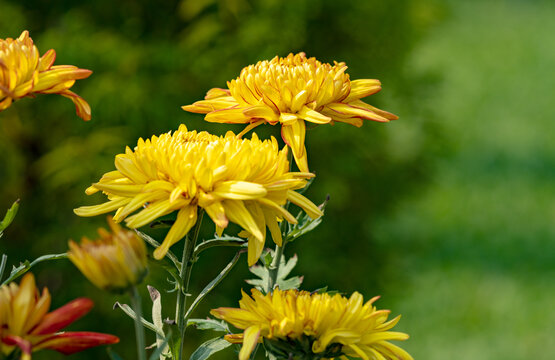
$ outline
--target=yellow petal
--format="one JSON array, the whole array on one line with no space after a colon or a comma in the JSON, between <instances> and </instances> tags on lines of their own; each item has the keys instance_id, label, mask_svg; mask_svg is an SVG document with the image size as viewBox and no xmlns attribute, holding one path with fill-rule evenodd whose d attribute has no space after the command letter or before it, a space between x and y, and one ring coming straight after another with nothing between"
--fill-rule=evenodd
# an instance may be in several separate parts
<instances>
[{"instance_id":1,"label":"yellow petal","mask_svg":"<svg viewBox=\"0 0 555 360\"><path fill-rule=\"evenodd\" d=\"M230 200L225 200L221 203L224 207L227 218L233 222L238 224L259 240L263 240L262 229L259 229L255 221L249 212L244 205L242 201Z\"/></svg>"},{"instance_id":2,"label":"yellow petal","mask_svg":"<svg viewBox=\"0 0 555 360\"><path fill-rule=\"evenodd\" d=\"M171 246L183 238L195 224L197 220L197 210L196 206L188 206L183 208L178 212L176 221L175 221L160 247L159 247L154 251L154 255L155 259L159 260L163 258L166 254Z\"/></svg>"},{"instance_id":3,"label":"yellow petal","mask_svg":"<svg viewBox=\"0 0 555 360\"><path fill-rule=\"evenodd\" d=\"M256 199L265 196L267 193L267 191L263 185L255 183L243 181L228 181L218 184L214 189L212 194L219 196L226 199L241 200L245 200Z\"/></svg>"},{"instance_id":4,"label":"yellow petal","mask_svg":"<svg viewBox=\"0 0 555 360\"><path fill-rule=\"evenodd\" d=\"M74 209L74 213L79 216L85 217L89 217L98 215L110 212L115 210L125 205L132 200L129 198L117 198L119 199L112 200L102 204L91 206L84 206Z\"/></svg>"},{"instance_id":5,"label":"yellow petal","mask_svg":"<svg viewBox=\"0 0 555 360\"><path fill-rule=\"evenodd\" d=\"M289 200L296 205L302 208L312 219L316 219L323 215L323 212L313 203L307 198L297 192L292 190L288 190L287 192Z\"/></svg>"},{"instance_id":6,"label":"yellow petal","mask_svg":"<svg viewBox=\"0 0 555 360\"><path fill-rule=\"evenodd\" d=\"M244 330L244 334L243 345L239 353L239 360L248 360L252 352L257 345L260 334L260 328L256 326L252 326Z\"/></svg>"},{"instance_id":7,"label":"yellow petal","mask_svg":"<svg viewBox=\"0 0 555 360\"><path fill-rule=\"evenodd\" d=\"M283 125L281 129L282 137L284 141L291 149L297 165L301 172L309 172L306 151L304 143L305 139L305 134L306 130L304 120L300 119L290 125Z\"/></svg>"}]
</instances>

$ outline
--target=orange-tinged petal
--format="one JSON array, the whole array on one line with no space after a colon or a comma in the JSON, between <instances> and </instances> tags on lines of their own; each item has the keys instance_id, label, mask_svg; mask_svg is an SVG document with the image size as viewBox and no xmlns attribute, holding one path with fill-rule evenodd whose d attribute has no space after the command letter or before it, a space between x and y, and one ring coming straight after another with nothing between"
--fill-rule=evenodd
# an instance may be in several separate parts
<instances>
[{"instance_id":1,"label":"orange-tinged petal","mask_svg":"<svg viewBox=\"0 0 555 360\"><path fill-rule=\"evenodd\" d=\"M76 108L76 112L79 117L86 121L91 120L91 110L90 106L83 98L71 91L67 90L60 93L63 96L72 100Z\"/></svg>"},{"instance_id":2,"label":"orange-tinged petal","mask_svg":"<svg viewBox=\"0 0 555 360\"><path fill-rule=\"evenodd\" d=\"M54 49L50 49L45 53L43 55L40 59L39 61L39 65L38 69L40 72L48 70L53 64L56 58L56 53Z\"/></svg>"},{"instance_id":3,"label":"orange-tinged petal","mask_svg":"<svg viewBox=\"0 0 555 360\"><path fill-rule=\"evenodd\" d=\"M81 317L90 311L94 304L89 298L78 298L59 308L47 314L46 315L41 322L31 333L35 335L40 335L54 333L61 330Z\"/></svg>"}]
</instances>

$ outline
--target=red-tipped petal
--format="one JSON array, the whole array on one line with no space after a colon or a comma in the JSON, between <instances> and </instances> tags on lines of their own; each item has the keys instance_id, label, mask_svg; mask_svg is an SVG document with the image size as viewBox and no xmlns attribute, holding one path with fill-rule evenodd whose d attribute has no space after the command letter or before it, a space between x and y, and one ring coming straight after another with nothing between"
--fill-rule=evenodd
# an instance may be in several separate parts
<instances>
[{"instance_id":1,"label":"red-tipped petal","mask_svg":"<svg viewBox=\"0 0 555 360\"><path fill-rule=\"evenodd\" d=\"M2 337L2 342L7 345L10 346L16 346L20 348L23 354L27 355L28 356L31 354L32 350L32 346L30 342L18 336L9 335L3 338ZM24 358L26 357L21 357Z\"/></svg>"},{"instance_id":2,"label":"red-tipped petal","mask_svg":"<svg viewBox=\"0 0 555 360\"><path fill-rule=\"evenodd\" d=\"M90 311L93 306L93 302L87 298L78 298L59 308L45 315L45 316L39 325L33 330L32 334L37 335L52 334L62 329L75 321Z\"/></svg>"},{"instance_id":3,"label":"red-tipped petal","mask_svg":"<svg viewBox=\"0 0 555 360\"><path fill-rule=\"evenodd\" d=\"M60 333L48 338L35 346L34 350L46 348L54 350L67 355L85 350L89 348L102 345L118 343L119 342L119 338L115 336L107 334L92 332L66 332L64 333Z\"/></svg>"},{"instance_id":4,"label":"red-tipped petal","mask_svg":"<svg viewBox=\"0 0 555 360\"><path fill-rule=\"evenodd\" d=\"M79 117L86 121L91 120L91 109L89 104L81 97L75 93L69 90L66 90L60 93L61 95L72 100L76 108L76 112Z\"/></svg>"}]
</instances>

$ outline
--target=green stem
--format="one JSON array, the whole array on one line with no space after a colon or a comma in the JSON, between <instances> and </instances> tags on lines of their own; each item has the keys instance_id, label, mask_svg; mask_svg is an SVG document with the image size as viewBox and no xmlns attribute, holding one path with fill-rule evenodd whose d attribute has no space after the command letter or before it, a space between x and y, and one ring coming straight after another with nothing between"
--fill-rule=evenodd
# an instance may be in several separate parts
<instances>
[{"instance_id":1,"label":"green stem","mask_svg":"<svg viewBox=\"0 0 555 360\"><path fill-rule=\"evenodd\" d=\"M284 218L281 224L282 241L282 245L280 248L277 244L274 253L274 257L270 265L269 270L269 274L267 292L268 293L272 291L276 284L282 257L287 241L287 230L288 224L285 218ZM292 160L293 158L291 150L288 154L289 166L289 171L291 172L293 164ZM288 200L283 208L287 211L290 204Z\"/></svg>"},{"instance_id":2,"label":"green stem","mask_svg":"<svg viewBox=\"0 0 555 360\"><path fill-rule=\"evenodd\" d=\"M180 337L180 341L178 359L183 360L183 349L187 320L188 319L184 316L186 307L190 277L194 261L193 260L193 256L201 225L204 212L201 208L199 211L197 222L192 230L187 234L182 257L181 267L179 275L181 283L177 294L176 315L176 321L178 326ZM188 235L192 232L192 236Z\"/></svg>"},{"instance_id":3,"label":"green stem","mask_svg":"<svg viewBox=\"0 0 555 360\"><path fill-rule=\"evenodd\" d=\"M144 329L141 323L142 314L141 303L141 298L138 291L137 287L133 286L131 294L131 301L133 309L135 312L135 318L134 318L137 347L138 357L139 360L146 360L146 356L145 349L146 348L145 341Z\"/></svg>"}]
</instances>

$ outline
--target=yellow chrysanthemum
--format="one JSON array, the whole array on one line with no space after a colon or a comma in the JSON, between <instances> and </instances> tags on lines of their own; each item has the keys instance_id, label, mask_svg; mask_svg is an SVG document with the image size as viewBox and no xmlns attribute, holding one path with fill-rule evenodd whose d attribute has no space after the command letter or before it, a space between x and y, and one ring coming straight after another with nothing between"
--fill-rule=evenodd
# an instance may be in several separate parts
<instances>
[{"instance_id":1,"label":"yellow chrysanthemum","mask_svg":"<svg viewBox=\"0 0 555 360\"><path fill-rule=\"evenodd\" d=\"M140 138L134 150L127 148L125 154L117 155L115 161L116 170L105 174L100 181L88 188L86 194L102 191L108 195L109 201L101 205L80 207L74 211L79 216L92 216L117 210L113 220L120 221L126 218L127 227L136 228L143 226L164 215L177 211L177 218L160 247L154 251L155 258L160 259L164 257L171 245L183 238L196 222L198 206L203 208L216 225L220 234L230 221L238 224L250 234L248 254L249 265L255 264L263 250L267 225L276 244L281 245L281 235L277 221L283 219L296 224L296 219L282 207L288 200L303 208L313 219L322 216L321 210L306 198L293 190L302 188L313 174L289 172L289 163L287 159L287 148L279 150L276 139L262 141L253 133L252 140L239 138L231 132L222 137L203 132L188 132L184 124L177 131L155 136L145 141ZM143 209L134 215L128 216L139 209Z\"/></svg>"},{"instance_id":2,"label":"yellow chrysanthemum","mask_svg":"<svg viewBox=\"0 0 555 360\"><path fill-rule=\"evenodd\" d=\"M314 58L307 58L303 52L295 55L291 54L284 58L276 57L269 61L262 61L244 68L237 79L227 83L228 89L214 88L209 90L204 100L182 107L187 111L206 114L206 121L224 123L249 123L243 133L263 123L282 124L281 132L283 140L291 147L297 165L301 171L309 172L305 144L305 120L319 125L336 121L348 123L360 127L364 119L385 122L396 119L395 115L376 108L360 100L381 90L380 80L368 79L351 80L346 72L347 67L344 62L331 64L322 63Z\"/></svg>"},{"instance_id":3,"label":"yellow chrysanthemum","mask_svg":"<svg viewBox=\"0 0 555 360\"><path fill-rule=\"evenodd\" d=\"M256 289L252 289L252 298L243 292L240 308L219 308L211 311L212 315L228 322L245 332L240 335L229 335L225 338L231 342L244 344L238 356L240 360L247 360L258 342L264 342L267 349L279 358L290 359L323 359L347 356L367 360L408 360L412 358L407 352L395 345L391 344L389 340L407 340L409 335L403 333L389 331L399 322L400 316L388 321L389 310L378 310L371 304L379 298L375 297L363 304L363 296L355 291L349 299L340 295L314 294L306 291L292 290L282 291L277 288L266 296Z\"/></svg>"},{"instance_id":4,"label":"yellow chrysanthemum","mask_svg":"<svg viewBox=\"0 0 555 360\"><path fill-rule=\"evenodd\" d=\"M108 216L108 224L112 232L109 232L102 228L98 229L100 240L92 241L83 236L80 245L70 240L69 245L68 257L74 264L93 284L102 289L117 291L123 291L141 282L147 271L147 263L146 248L144 242L134 231L126 230L114 222L112 218Z\"/></svg>"},{"instance_id":5,"label":"yellow chrysanthemum","mask_svg":"<svg viewBox=\"0 0 555 360\"><path fill-rule=\"evenodd\" d=\"M19 38L15 39L9 38L0 40L0 111L7 109L14 100L39 93L44 94L59 94L72 100L76 107L77 115L84 120L91 120L91 110L89 104L75 93L69 90L77 80L87 78L93 72L70 65L61 65L53 66L56 56L54 49L49 50L39 59L39 52L29 35L29 31L23 31Z\"/></svg>"}]
</instances>

